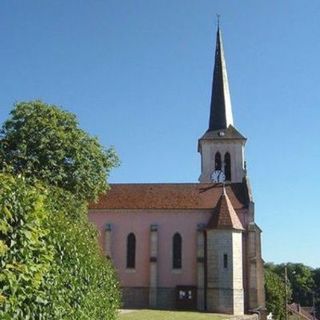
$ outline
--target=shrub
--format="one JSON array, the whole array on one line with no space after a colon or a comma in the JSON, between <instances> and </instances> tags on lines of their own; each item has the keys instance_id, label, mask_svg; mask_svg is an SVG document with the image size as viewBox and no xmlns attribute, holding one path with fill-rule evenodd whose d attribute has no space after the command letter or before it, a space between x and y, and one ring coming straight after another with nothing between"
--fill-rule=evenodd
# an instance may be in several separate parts
<instances>
[{"instance_id":1,"label":"shrub","mask_svg":"<svg viewBox=\"0 0 320 320\"><path fill-rule=\"evenodd\" d=\"M97 232L93 226L88 222L86 214L87 211L85 206L72 208L72 203L78 203L70 193L69 197L65 194L62 202L56 201L53 197L49 197L48 205L51 209L52 215L49 224L51 232L50 243L55 249L54 262L54 267L46 278L48 293L50 297L50 304L51 312L55 319L84 319L96 320L109 319L115 319L119 303L119 296L118 283L111 263L102 254L97 241ZM53 191L56 195L57 190ZM75 224L75 216L77 220Z\"/></svg>"},{"instance_id":2,"label":"shrub","mask_svg":"<svg viewBox=\"0 0 320 320\"><path fill-rule=\"evenodd\" d=\"M26 184L23 178L14 178L8 175L0 174L0 318L5 320L18 319L33 319L35 314L39 315L44 313L46 308L47 300L46 292L42 290L41 286L46 275L50 271L54 256L54 248L47 243L49 230L46 226L48 215L44 208L44 197L40 189L35 187L31 187Z\"/></svg>"},{"instance_id":3,"label":"shrub","mask_svg":"<svg viewBox=\"0 0 320 320\"><path fill-rule=\"evenodd\" d=\"M89 320L115 319L119 302L119 291L114 271L109 261L102 256L97 241L97 233L86 218L86 208L83 203L81 207L78 201L72 195L65 192L63 198L57 196L63 192L57 189L49 191L40 186L34 187L28 186L23 178L14 178L8 175L0 174L0 306L0 318L4 320L21 319L56 319Z\"/></svg>"}]
</instances>

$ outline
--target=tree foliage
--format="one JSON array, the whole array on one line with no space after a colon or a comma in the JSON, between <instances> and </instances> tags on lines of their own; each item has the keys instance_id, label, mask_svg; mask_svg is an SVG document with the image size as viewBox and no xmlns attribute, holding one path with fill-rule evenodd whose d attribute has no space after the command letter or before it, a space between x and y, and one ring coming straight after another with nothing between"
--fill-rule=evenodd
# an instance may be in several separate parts
<instances>
[{"instance_id":1,"label":"tree foliage","mask_svg":"<svg viewBox=\"0 0 320 320\"><path fill-rule=\"evenodd\" d=\"M0 135L1 146L0 151L0 166L10 168L14 174L22 174L26 177L43 181L47 184L57 186L69 191L81 199L90 200L96 199L98 195L107 189L106 179L110 171L118 162L117 156L112 148L106 150L102 148L97 139L88 135L85 131L79 128L76 116L53 105L49 105L39 101L17 103L11 112L11 116L3 125Z\"/></svg>"},{"instance_id":2,"label":"tree foliage","mask_svg":"<svg viewBox=\"0 0 320 320\"><path fill-rule=\"evenodd\" d=\"M112 149L104 150L96 140L79 128L75 116L56 107L37 101L17 104L11 113L11 117L3 125L0 136L0 168L4 173L0 174L0 319L43 320L55 319L68 320L112 320L116 318L119 301L118 283L113 268L110 263L102 254L97 241L97 232L89 222L87 216L88 201L97 198L98 194L107 190L106 177L113 166L117 164L117 157Z\"/></svg>"},{"instance_id":3,"label":"tree foliage","mask_svg":"<svg viewBox=\"0 0 320 320\"><path fill-rule=\"evenodd\" d=\"M44 314L46 296L46 292L41 287L47 274L50 270L52 262L54 258L54 248L47 243L49 230L46 226L48 214L44 207L44 198L38 188L27 186L23 178L14 178L0 173L0 318L5 320L18 319L30 319L33 314Z\"/></svg>"},{"instance_id":4,"label":"tree foliage","mask_svg":"<svg viewBox=\"0 0 320 320\"><path fill-rule=\"evenodd\" d=\"M276 305L279 310L281 302L280 292L283 292L281 286L284 280L285 268L287 268L288 287L292 293L288 297L288 303L294 302L303 306L313 306L313 298L315 298L315 304L318 317L320 314L320 269L314 269L301 263L273 264L269 263L265 265L266 301L272 311L277 308L273 307ZM281 305L284 305L283 301Z\"/></svg>"},{"instance_id":5,"label":"tree foliage","mask_svg":"<svg viewBox=\"0 0 320 320\"><path fill-rule=\"evenodd\" d=\"M318 268L313 270L314 288L315 299L316 315L319 320L320 316L320 268Z\"/></svg>"},{"instance_id":6,"label":"tree foliage","mask_svg":"<svg viewBox=\"0 0 320 320\"><path fill-rule=\"evenodd\" d=\"M287 274L288 280L292 289L292 302L299 303L303 306L312 306L312 295L314 287L313 270L312 268L302 264L303 263L289 263L285 264L283 263L281 264L273 265L272 267L274 272L278 274L279 276L283 276L285 271L285 266L287 269Z\"/></svg>"},{"instance_id":7,"label":"tree foliage","mask_svg":"<svg viewBox=\"0 0 320 320\"><path fill-rule=\"evenodd\" d=\"M265 284L266 304L267 310L273 313L275 319L281 319L279 320L285 319L286 287L284 276L284 273L280 275L276 273L273 264L265 264ZM291 296L291 291L288 285L287 290L287 301L289 301Z\"/></svg>"},{"instance_id":8,"label":"tree foliage","mask_svg":"<svg viewBox=\"0 0 320 320\"><path fill-rule=\"evenodd\" d=\"M106 319L115 319L119 302L118 284L113 268L108 260L102 255L97 240L97 232L87 220L87 208L84 206L79 206L77 201L72 195L65 192L63 197L58 196L59 190L50 190L50 196L48 196L47 207L52 214L49 223L49 229L51 230L50 243L55 249L54 262L54 266L45 279L47 284L50 284L47 289L50 297L50 313L54 319L82 320L91 319L99 320ZM74 222L76 218L77 223Z\"/></svg>"},{"instance_id":9,"label":"tree foliage","mask_svg":"<svg viewBox=\"0 0 320 320\"><path fill-rule=\"evenodd\" d=\"M68 192L64 191L64 197L60 197L58 189L50 190L40 186L32 187L22 177L14 178L8 175L0 174L0 299L0 319L41 319L92 320L115 319L119 302L118 284L112 267L107 259L102 256L97 241L97 234L86 218L86 206L78 206L78 201ZM77 216L77 224L73 221Z\"/></svg>"},{"instance_id":10,"label":"tree foliage","mask_svg":"<svg viewBox=\"0 0 320 320\"><path fill-rule=\"evenodd\" d=\"M312 268L302 264L303 263L288 263L287 266L288 274L288 278L290 282L292 289L293 294L292 299L293 301L299 303L303 306L312 306L312 299L314 287L313 270Z\"/></svg>"}]
</instances>

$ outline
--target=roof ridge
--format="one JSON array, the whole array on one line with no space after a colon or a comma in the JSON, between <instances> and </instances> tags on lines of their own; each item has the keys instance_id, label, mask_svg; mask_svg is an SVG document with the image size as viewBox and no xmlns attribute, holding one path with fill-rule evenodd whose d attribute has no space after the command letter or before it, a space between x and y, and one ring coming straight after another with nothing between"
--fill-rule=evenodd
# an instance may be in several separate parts
<instances>
[{"instance_id":1,"label":"roof ridge","mask_svg":"<svg viewBox=\"0 0 320 320\"><path fill-rule=\"evenodd\" d=\"M157 208L168 209L203 209L213 211L216 207L220 197L222 190L221 184L213 183L207 183L175 184L110 184L110 188L103 194L99 198L98 202L89 204L91 209L119 209L123 208L134 209L153 209ZM243 183L233 183L226 185L227 192L234 209L239 210L247 208L245 189Z\"/></svg>"},{"instance_id":2,"label":"roof ridge","mask_svg":"<svg viewBox=\"0 0 320 320\"><path fill-rule=\"evenodd\" d=\"M135 182L131 182L125 183L127 182L119 183L115 183L108 183L109 186L113 186L117 185L121 186L126 185L134 185L132 186L141 185L166 185L184 185L182 186L188 185L193 186L195 185L204 186L221 187L220 183L216 183L210 182L206 183L194 182L155 182L157 183L151 182L145 182L141 183ZM239 185L243 183L241 182L232 182L234 183L229 183L225 185L228 187L232 185Z\"/></svg>"}]
</instances>

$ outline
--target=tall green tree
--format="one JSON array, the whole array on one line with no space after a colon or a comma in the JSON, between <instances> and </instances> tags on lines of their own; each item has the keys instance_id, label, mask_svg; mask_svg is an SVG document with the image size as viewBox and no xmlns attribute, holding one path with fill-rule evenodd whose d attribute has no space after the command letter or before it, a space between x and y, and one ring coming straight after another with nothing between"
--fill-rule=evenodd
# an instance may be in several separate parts
<instances>
[{"instance_id":1,"label":"tall green tree","mask_svg":"<svg viewBox=\"0 0 320 320\"><path fill-rule=\"evenodd\" d=\"M312 268L305 265L301 263L289 263L285 264L281 263L283 264L274 265L274 271L279 275L283 275L285 267L287 267L287 273L289 282L292 289L292 301L300 304L303 306L312 306L312 295L314 287L313 270Z\"/></svg>"},{"instance_id":2,"label":"tall green tree","mask_svg":"<svg viewBox=\"0 0 320 320\"><path fill-rule=\"evenodd\" d=\"M272 311L278 307L275 306L280 306L280 302L281 298L279 293L282 292L280 286L284 279L285 268L287 268L288 286L291 292L289 296L288 303L294 302L299 304L302 306L307 306L312 307L314 298L317 316L318 318L320 315L320 269L314 269L301 263L296 263L278 264L268 263L265 264L266 296L267 304Z\"/></svg>"},{"instance_id":3,"label":"tall green tree","mask_svg":"<svg viewBox=\"0 0 320 320\"><path fill-rule=\"evenodd\" d=\"M113 148L105 149L101 146L96 138L90 136L84 131L80 129L75 115L53 105L49 105L40 101L17 103L10 114L10 118L4 123L0 132L0 168L5 166L11 169L14 174L21 174L30 179L38 179L50 185L57 186L69 191L79 198L85 200L95 200L101 192L105 192L107 187L106 180L111 169L119 163Z\"/></svg>"},{"instance_id":4,"label":"tall green tree","mask_svg":"<svg viewBox=\"0 0 320 320\"><path fill-rule=\"evenodd\" d=\"M88 201L95 200L107 187L106 179L110 171L119 162L113 149L104 149L97 140L79 128L76 117L60 108L37 101L17 103L0 132L0 168L6 175L9 187L0 183L0 213L6 220L0 222L0 319L36 319L47 320L51 319L74 320L112 320L116 318L119 301L118 283L112 266L102 254L97 241L97 232L88 221L87 214ZM18 230L22 235L17 238L23 240L16 242ZM21 187L19 179L25 182ZM18 176L17 181L12 176Z\"/></svg>"},{"instance_id":5,"label":"tall green tree","mask_svg":"<svg viewBox=\"0 0 320 320\"><path fill-rule=\"evenodd\" d=\"M316 315L319 320L320 316L320 268L318 268L313 270L314 289L314 294L316 311Z\"/></svg>"},{"instance_id":6,"label":"tall green tree","mask_svg":"<svg viewBox=\"0 0 320 320\"><path fill-rule=\"evenodd\" d=\"M312 268L301 263L288 263L287 266L288 272L288 276L293 292L293 301L299 303L303 306L312 306L313 291L314 287L313 270Z\"/></svg>"},{"instance_id":7,"label":"tall green tree","mask_svg":"<svg viewBox=\"0 0 320 320\"><path fill-rule=\"evenodd\" d=\"M288 282L287 285L285 281L284 273L279 275L276 271L276 265L269 263L265 265L265 284L266 302L266 306L268 311L273 313L275 319L281 320L285 319L286 301L290 301L291 297L291 289ZM286 285L287 287L287 294L286 291Z\"/></svg>"}]
</instances>

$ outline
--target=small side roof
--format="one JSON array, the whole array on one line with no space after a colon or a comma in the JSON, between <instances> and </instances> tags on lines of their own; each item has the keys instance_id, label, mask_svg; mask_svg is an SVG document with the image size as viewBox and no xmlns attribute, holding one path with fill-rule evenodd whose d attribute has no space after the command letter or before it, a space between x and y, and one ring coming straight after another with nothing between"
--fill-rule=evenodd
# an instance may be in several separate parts
<instances>
[{"instance_id":1,"label":"small side roof","mask_svg":"<svg viewBox=\"0 0 320 320\"><path fill-rule=\"evenodd\" d=\"M221 193L221 195L216 208L216 211L212 216L207 226L208 229L227 229L244 230L243 226L239 219L237 214L234 209L228 196L224 188L222 195Z\"/></svg>"}]
</instances>

